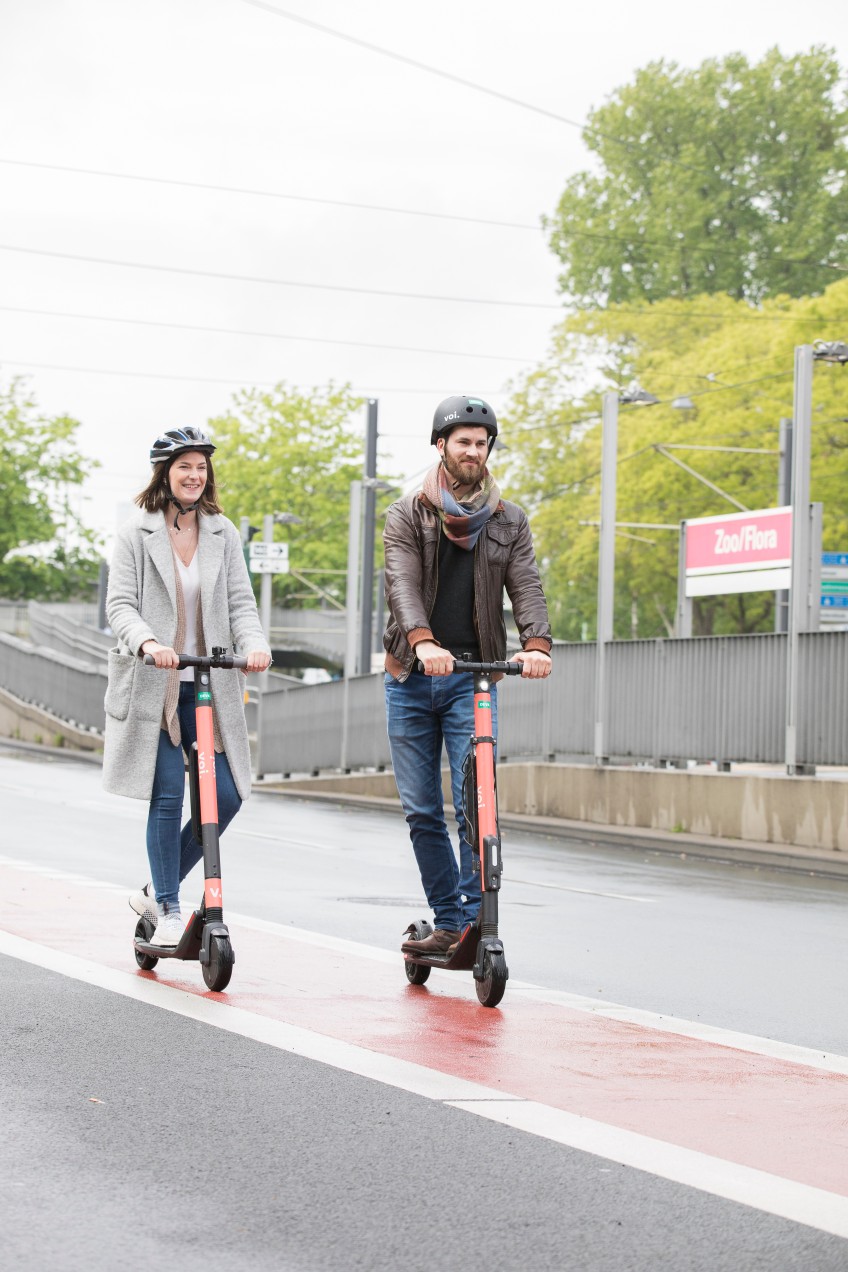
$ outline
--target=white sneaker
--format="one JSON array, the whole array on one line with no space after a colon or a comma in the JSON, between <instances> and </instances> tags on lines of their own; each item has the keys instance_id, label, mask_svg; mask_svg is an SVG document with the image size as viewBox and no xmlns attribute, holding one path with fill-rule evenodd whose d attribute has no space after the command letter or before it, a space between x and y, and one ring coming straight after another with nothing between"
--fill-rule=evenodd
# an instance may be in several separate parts
<instances>
[{"instance_id":1,"label":"white sneaker","mask_svg":"<svg viewBox=\"0 0 848 1272\"><path fill-rule=\"evenodd\" d=\"M152 883L148 883L140 890L130 895L128 899L130 907L140 916L148 918L155 927L158 922L159 914Z\"/></svg>"},{"instance_id":2,"label":"white sneaker","mask_svg":"<svg viewBox=\"0 0 848 1272\"><path fill-rule=\"evenodd\" d=\"M179 911L171 911L159 917L157 927L149 943L151 945L173 948L179 944L185 929L185 924Z\"/></svg>"}]
</instances>

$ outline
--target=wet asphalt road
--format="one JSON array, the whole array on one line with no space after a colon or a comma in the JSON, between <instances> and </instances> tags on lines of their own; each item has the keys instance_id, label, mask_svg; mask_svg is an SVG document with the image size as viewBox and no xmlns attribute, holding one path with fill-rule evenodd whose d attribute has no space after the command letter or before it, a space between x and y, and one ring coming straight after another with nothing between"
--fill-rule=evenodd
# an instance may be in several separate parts
<instances>
[{"instance_id":1,"label":"wet asphalt road","mask_svg":"<svg viewBox=\"0 0 848 1272\"><path fill-rule=\"evenodd\" d=\"M4 1046L0 1050L0 1205L5 1263L28 1269L203 1268L224 1258L234 1269L494 1269L668 1270L841 1269L848 1266L846 1241L477 1118L5 957L0 962ZM509 832L506 836L502 926L512 974L524 981L848 1055L846 883ZM404 824L398 816L259 795L251 800L223 840L226 895L231 910L392 949L410 918L424 911ZM145 879L144 805L103 795L97 768L62 760L42 762L0 751L0 853L124 886Z\"/></svg>"}]
</instances>

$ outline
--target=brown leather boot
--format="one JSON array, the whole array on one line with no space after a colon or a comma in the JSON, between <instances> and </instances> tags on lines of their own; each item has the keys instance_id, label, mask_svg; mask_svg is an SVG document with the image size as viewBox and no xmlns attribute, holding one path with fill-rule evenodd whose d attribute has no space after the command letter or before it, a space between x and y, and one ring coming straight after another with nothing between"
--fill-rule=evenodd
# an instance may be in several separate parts
<instances>
[{"instance_id":1,"label":"brown leather boot","mask_svg":"<svg viewBox=\"0 0 848 1272\"><path fill-rule=\"evenodd\" d=\"M427 954L439 954L446 953L452 945L457 943L461 935L459 931L451 931L438 928L423 940L406 939L402 944L401 949L407 952Z\"/></svg>"}]
</instances>

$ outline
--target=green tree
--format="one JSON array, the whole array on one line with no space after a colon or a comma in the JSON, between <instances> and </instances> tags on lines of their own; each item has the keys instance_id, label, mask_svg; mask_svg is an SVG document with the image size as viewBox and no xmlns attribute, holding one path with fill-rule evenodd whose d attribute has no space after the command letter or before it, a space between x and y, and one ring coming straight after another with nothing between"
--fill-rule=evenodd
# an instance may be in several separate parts
<instances>
[{"instance_id":1,"label":"green tree","mask_svg":"<svg viewBox=\"0 0 848 1272\"><path fill-rule=\"evenodd\" d=\"M833 52L818 46L808 53L785 57L775 47L755 66L739 53L687 70L663 61L651 64L591 115L583 137L598 164L569 178L556 213L547 224L552 249L562 261L561 287L581 306L722 293L756 302L767 296L815 294L837 278L848 241L848 101Z\"/></svg>"},{"instance_id":2,"label":"green tree","mask_svg":"<svg viewBox=\"0 0 848 1272\"><path fill-rule=\"evenodd\" d=\"M362 402L347 389L331 386L304 392L280 382L273 390L247 389L236 394L229 412L208 422L217 447L214 463L223 508L237 524L243 515L261 529L263 516L276 511L295 514L302 522L277 528L277 537L290 543L291 574L274 577L274 599L279 603L303 605L320 604L320 590L343 604L347 556L349 483L362 475L364 424L355 417Z\"/></svg>"},{"instance_id":3,"label":"green tree","mask_svg":"<svg viewBox=\"0 0 848 1272\"><path fill-rule=\"evenodd\" d=\"M502 425L508 447L506 488L529 510L556 636L568 639L595 638L601 450L600 399L603 391L635 380L661 400L656 406L620 408L617 521L677 527L680 520L733 510L724 498L675 464L669 455L681 460L749 509L776 505L779 420L792 415L794 347L814 340L848 338L848 280L832 285L818 298L768 300L756 314L746 303L723 296L663 301L637 310L618 308L572 315L556 330L551 360L517 385ZM676 599L678 533L644 527L620 528L616 541L615 637L670 635ZM823 502L825 550L848 548L848 369L817 363L814 380L811 498ZM694 605L696 634L773 630L772 593L703 598ZM595 385L589 392L576 393L572 367ZM677 410L671 403L685 395L692 407Z\"/></svg>"},{"instance_id":4,"label":"green tree","mask_svg":"<svg viewBox=\"0 0 848 1272\"><path fill-rule=\"evenodd\" d=\"M7 387L0 385L0 583L0 595L8 599L58 600L88 597L97 582L99 567L96 535L85 527L71 505L70 492L79 488L97 463L82 456L76 443L79 422L65 415L49 418L42 414L20 378L13 378Z\"/></svg>"}]
</instances>

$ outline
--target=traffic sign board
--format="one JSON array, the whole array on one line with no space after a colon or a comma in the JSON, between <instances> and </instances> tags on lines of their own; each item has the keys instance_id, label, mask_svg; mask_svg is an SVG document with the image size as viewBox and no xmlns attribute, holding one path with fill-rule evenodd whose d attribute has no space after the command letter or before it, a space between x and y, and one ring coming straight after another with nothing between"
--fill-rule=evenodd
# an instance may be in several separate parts
<instances>
[{"instance_id":1,"label":"traffic sign board","mask_svg":"<svg viewBox=\"0 0 848 1272\"><path fill-rule=\"evenodd\" d=\"M259 541L251 541L250 546L250 556L252 560L263 558L278 558L287 559L289 552L289 545L286 543L279 543Z\"/></svg>"},{"instance_id":2,"label":"traffic sign board","mask_svg":"<svg viewBox=\"0 0 848 1272\"><path fill-rule=\"evenodd\" d=\"M287 558L283 559L279 558L260 558L257 559L251 558L250 565L250 569L252 573L272 574L289 573L289 563Z\"/></svg>"}]
</instances>

